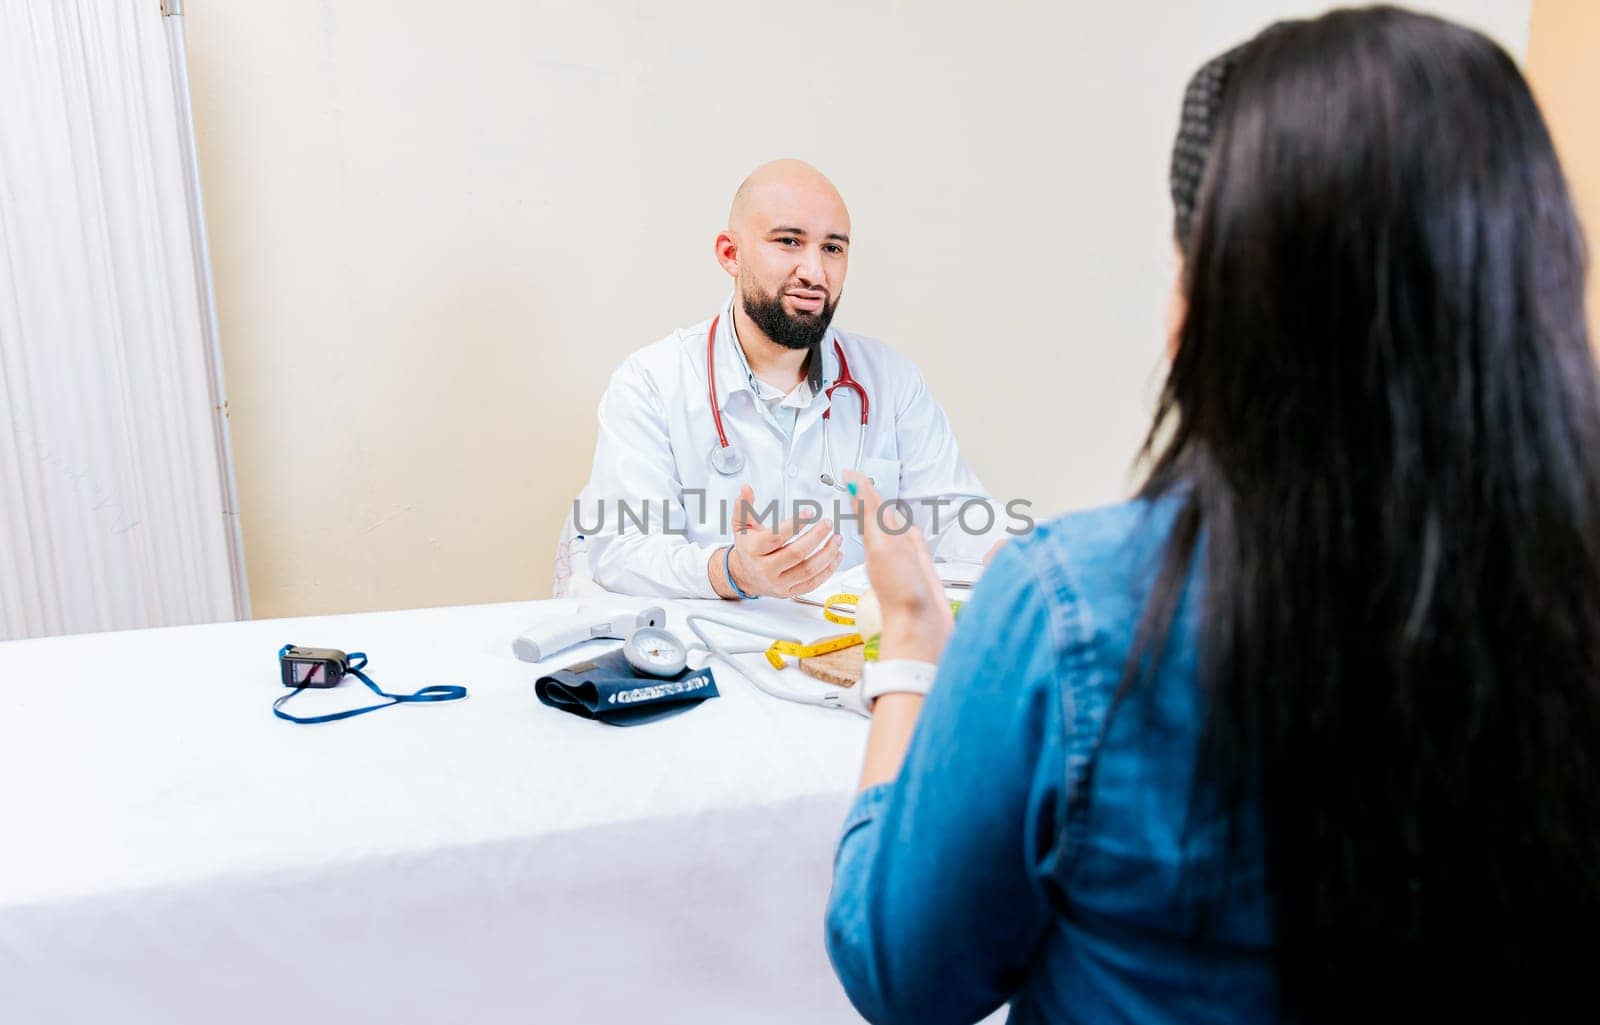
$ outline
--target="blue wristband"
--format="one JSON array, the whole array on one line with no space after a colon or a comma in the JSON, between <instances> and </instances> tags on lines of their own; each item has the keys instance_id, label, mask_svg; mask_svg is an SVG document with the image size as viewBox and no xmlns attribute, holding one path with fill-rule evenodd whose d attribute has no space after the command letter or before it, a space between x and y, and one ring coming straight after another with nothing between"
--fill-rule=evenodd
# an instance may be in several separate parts
<instances>
[{"instance_id":1,"label":"blue wristband","mask_svg":"<svg viewBox=\"0 0 1600 1025\"><path fill-rule=\"evenodd\" d=\"M729 585L740 599L752 600L760 596L744 592L736 582L731 572L731 556L734 546L730 544L725 550L724 566L726 579Z\"/></svg>"}]
</instances>

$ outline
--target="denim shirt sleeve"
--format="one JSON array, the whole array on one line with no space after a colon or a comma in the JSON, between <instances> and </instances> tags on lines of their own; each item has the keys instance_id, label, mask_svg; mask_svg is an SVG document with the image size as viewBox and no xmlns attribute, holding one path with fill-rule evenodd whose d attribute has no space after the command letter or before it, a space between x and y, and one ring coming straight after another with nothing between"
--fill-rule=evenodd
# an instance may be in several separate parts
<instances>
[{"instance_id":1,"label":"denim shirt sleeve","mask_svg":"<svg viewBox=\"0 0 1600 1025\"><path fill-rule=\"evenodd\" d=\"M1051 602L1068 598L1047 594L1031 573L1028 538L1003 547L958 620L897 780L863 791L849 813L837 852L827 922L827 944L836 972L856 1008L873 1023L916 1022L920 1025L975 1021L1005 1002L1023 982L1053 914L1037 872L1054 851L1065 797L1065 732L1057 656L1060 649L1051 633Z\"/></svg>"}]
</instances>

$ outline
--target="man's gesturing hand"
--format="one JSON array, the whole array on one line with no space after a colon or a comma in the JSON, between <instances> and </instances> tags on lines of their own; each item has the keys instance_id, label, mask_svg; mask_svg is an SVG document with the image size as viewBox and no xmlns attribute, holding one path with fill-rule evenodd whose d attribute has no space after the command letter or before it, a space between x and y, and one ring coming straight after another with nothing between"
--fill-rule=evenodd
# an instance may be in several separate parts
<instances>
[{"instance_id":1,"label":"man's gesturing hand","mask_svg":"<svg viewBox=\"0 0 1600 1025\"><path fill-rule=\"evenodd\" d=\"M774 530L769 530L757 519L752 488L748 484L741 489L734 516L734 550L727 562L733 581L741 591L749 595L790 597L815 589L836 571L842 559L842 537L833 531L833 524L825 519L815 523L802 515L781 524ZM797 533L810 527L804 536L790 543ZM723 596L734 597L731 587ZM712 578L715 583L720 573L713 571ZM713 562L720 561L721 549Z\"/></svg>"}]
</instances>

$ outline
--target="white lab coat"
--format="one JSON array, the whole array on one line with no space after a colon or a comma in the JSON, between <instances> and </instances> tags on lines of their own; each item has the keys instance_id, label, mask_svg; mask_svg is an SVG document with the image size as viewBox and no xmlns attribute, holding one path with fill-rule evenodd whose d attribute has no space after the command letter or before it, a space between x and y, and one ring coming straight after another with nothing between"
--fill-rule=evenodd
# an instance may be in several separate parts
<instances>
[{"instance_id":1,"label":"white lab coat","mask_svg":"<svg viewBox=\"0 0 1600 1025\"><path fill-rule=\"evenodd\" d=\"M751 484L758 513L776 500L778 513L763 520L768 527L793 516L799 501L815 502L845 536L844 570L862 561L859 525L847 519L851 507L848 496L822 483L825 396L820 391L797 413L791 437L754 392L735 337L730 299L722 309L715 341L717 395L728 440L744 457L743 469L731 477L718 474L709 461L718 440L707 389L707 335L712 319L679 330L630 356L614 374L599 404L597 442L590 480L572 511L575 531L583 538L592 581L612 592L679 597L716 597L706 572L710 554L732 540L732 521L741 484ZM996 505L961 457L947 418L913 363L878 341L831 328L822 346L824 389L838 376L837 339L853 376L867 390L870 414L861 469L885 498L904 497L939 560L978 561L1017 521ZM834 394L838 407L828 422L836 477L853 467L860 427L855 392L842 388Z\"/></svg>"}]
</instances>

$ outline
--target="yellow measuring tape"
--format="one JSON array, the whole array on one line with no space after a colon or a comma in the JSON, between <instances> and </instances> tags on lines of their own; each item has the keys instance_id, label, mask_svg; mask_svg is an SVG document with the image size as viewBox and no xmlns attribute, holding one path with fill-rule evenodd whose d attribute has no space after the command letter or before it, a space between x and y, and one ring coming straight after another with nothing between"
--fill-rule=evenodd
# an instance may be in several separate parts
<instances>
[{"instance_id":1,"label":"yellow measuring tape","mask_svg":"<svg viewBox=\"0 0 1600 1025\"><path fill-rule=\"evenodd\" d=\"M865 661L877 661L880 638L879 634L875 633L865 639L859 634L848 634L807 645L789 641L776 641L765 653L768 662L779 671L785 667L784 656L807 658L840 650L863 643ZM829 597L823 603L823 615L828 621L843 625L856 625L856 612L861 600L859 594L841 593ZM964 603L959 600L950 600L951 611L958 616Z\"/></svg>"},{"instance_id":2,"label":"yellow measuring tape","mask_svg":"<svg viewBox=\"0 0 1600 1025\"><path fill-rule=\"evenodd\" d=\"M823 604L823 617L829 621L843 625L854 625L856 620L855 611L859 604L860 599L859 595L848 593L840 593L827 598ZM834 606L849 606L850 612L835 611Z\"/></svg>"},{"instance_id":3,"label":"yellow measuring tape","mask_svg":"<svg viewBox=\"0 0 1600 1025\"><path fill-rule=\"evenodd\" d=\"M848 648L863 643L859 634L848 634L809 644L802 644L790 641L776 640L764 655L774 669L782 670L785 666L784 656L800 658L808 658Z\"/></svg>"}]
</instances>

